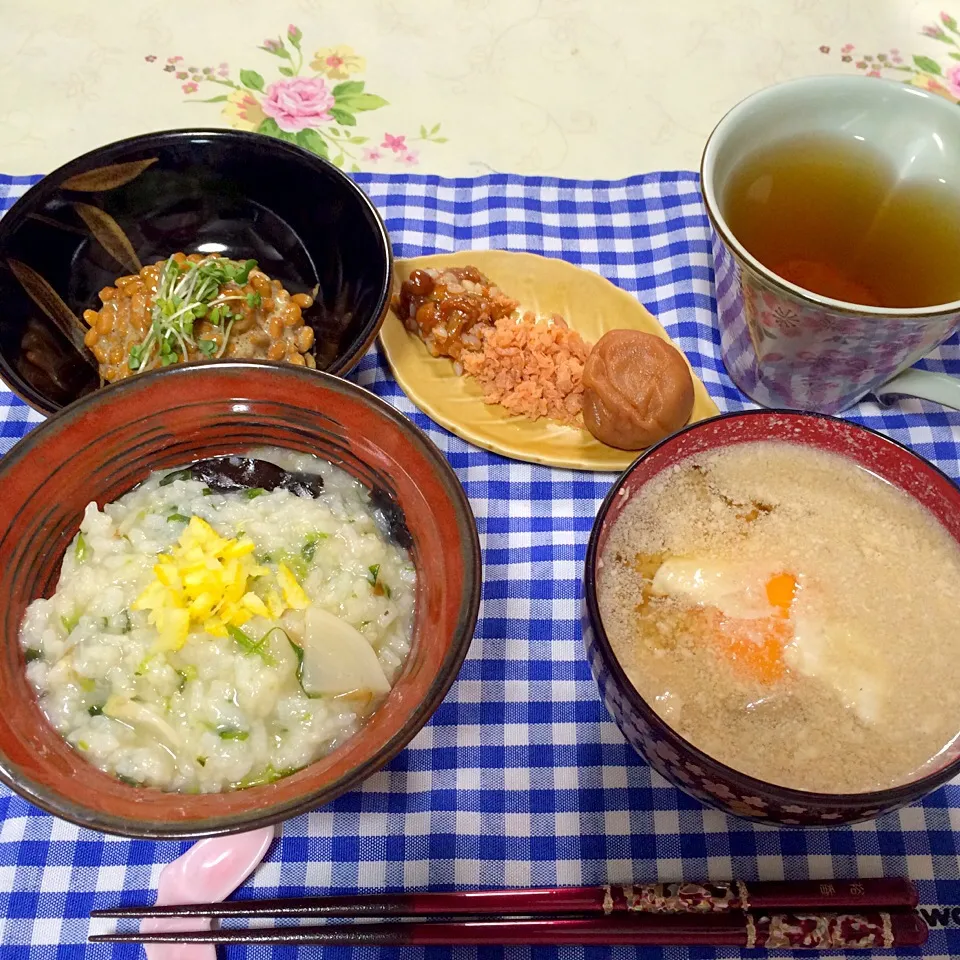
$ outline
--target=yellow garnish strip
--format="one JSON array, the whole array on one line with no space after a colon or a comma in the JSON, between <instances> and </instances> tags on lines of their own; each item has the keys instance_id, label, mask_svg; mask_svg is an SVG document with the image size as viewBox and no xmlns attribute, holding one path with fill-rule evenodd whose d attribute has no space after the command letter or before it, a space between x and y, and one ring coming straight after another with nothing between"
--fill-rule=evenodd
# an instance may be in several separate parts
<instances>
[{"instance_id":1,"label":"yellow garnish strip","mask_svg":"<svg viewBox=\"0 0 960 960\"><path fill-rule=\"evenodd\" d=\"M282 591L283 597L289 607L298 610L305 609L309 604L309 599L292 572L285 564L279 562L277 572L277 579Z\"/></svg>"},{"instance_id":2,"label":"yellow garnish strip","mask_svg":"<svg viewBox=\"0 0 960 960\"><path fill-rule=\"evenodd\" d=\"M170 553L159 555L153 569L155 578L142 592L133 605L133 610L149 610L148 621L156 627L160 635L155 645L156 650L178 650L184 645L192 625L199 624L205 632L215 636L228 636L228 626L240 626L256 615L277 618L288 608L304 609L309 601L290 569L280 563L276 579L281 591L271 590L265 601L248 589L249 580L270 573L269 568L257 564L253 557L255 545L248 537L229 539L222 537L203 519L193 516Z\"/></svg>"}]
</instances>

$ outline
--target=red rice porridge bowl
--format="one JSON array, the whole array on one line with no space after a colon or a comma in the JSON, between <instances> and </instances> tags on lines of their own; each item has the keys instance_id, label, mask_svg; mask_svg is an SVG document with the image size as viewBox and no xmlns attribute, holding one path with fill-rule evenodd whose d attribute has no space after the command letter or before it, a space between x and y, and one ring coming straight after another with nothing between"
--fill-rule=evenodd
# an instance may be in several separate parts
<instances>
[{"instance_id":1,"label":"red rice porridge bowl","mask_svg":"<svg viewBox=\"0 0 960 960\"><path fill-rule=\"evenodd\" d=\"M216 490L187 470L158 472L111 504L87 506L78 534L66 551L56 592L29 605L19 634L29 680L51 725L91 764L131 784L189 793L213 793L272 782L325 756L358 731L396 684L410 650L417 576L408 551L391 536L389 526L363 486L343 470L315 457L267 448L249 455L312 478L313 496L283 488Z\"/></svg>"}]
</instances>

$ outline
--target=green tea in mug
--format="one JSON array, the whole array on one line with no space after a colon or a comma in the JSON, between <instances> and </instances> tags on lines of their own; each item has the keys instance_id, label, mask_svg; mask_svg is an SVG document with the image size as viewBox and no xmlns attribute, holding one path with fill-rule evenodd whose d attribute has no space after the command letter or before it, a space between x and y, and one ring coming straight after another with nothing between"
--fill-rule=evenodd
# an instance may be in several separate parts
<instances>
[{"instance_id":1,"label":"green tea in mug","mask_svg":"<svg viewBox=\"0 0 960 960\"><path fill-rule=\"evenodd\" d=\"M911 178L909 169L900 173L872 148L854 137L824 135L784 140L748 155L730 177L721 200L723 214L734 237L759 261L778 276L816 294L855 304L886 308L920 308L960 300L960 184Z\"/></svg>"}]
</instances>

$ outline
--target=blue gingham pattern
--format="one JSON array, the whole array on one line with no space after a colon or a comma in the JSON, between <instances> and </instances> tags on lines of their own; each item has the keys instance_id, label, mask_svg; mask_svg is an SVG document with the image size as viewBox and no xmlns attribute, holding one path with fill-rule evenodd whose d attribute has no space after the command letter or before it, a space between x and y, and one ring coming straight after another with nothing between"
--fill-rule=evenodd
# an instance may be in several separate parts
<instances>
[{"instance_id":1,"label":"blue gingham pattern","mask_svg":"<svg viewBox=\"0 0 960 960\"><path fill-rule=\"evenodd\" d=\"M477 634L457 682L424 731L388 767L330 806L288 822L264 863L240 893L247 898L336 891L581 884L661 879L789 878L908 875L919 881L922 904L960 904L959 842L960 786L948 785L922 803L872 823L823 831L759 828L705 808L668 785L632 752L602 707L584 656L577 621L579 578L592 518L613 476L557 470L513 462L474 448L432 424L403 396L374 348L352 376L415 420L441 448L463 482L477 517L486 568ZM655 312L687 355L722 409L747 406L720 364L707 222L694 173L672 173L593 183L501 175L454 180L425 176L357 175L383 214L399 257L464 248L501 247L561 257L613 279ZM142 957L138 947L87 947L88 912L97 906L151 902L160 868L187 848L184 843L123 840L92 833L53 819L0 788L0 956L5 960L68 960ZM890 434L939 464L953 478L960 476L960 415L912 400L890 409L862 403L851 417ZM430 949L429 958L628 958L634 949ZM40 419L4 390L0 394L0 453ZM940 918L954 927L932 931L927 955L960 955L960 927L947 910ZM227 956L292 960L320 955L316 949L233 948ZM924 365L960 375L960 349L955 338ZM0 176L0 209L6 209L37 178ZM643 954L705 960L738 952L678 949ZM377 950L355 950L356 960L375 960ZM346 949L325 951L323 956L346 960ZM401 956L427 960L427 952L407 950Z\"/></svg>"}]
</instances>

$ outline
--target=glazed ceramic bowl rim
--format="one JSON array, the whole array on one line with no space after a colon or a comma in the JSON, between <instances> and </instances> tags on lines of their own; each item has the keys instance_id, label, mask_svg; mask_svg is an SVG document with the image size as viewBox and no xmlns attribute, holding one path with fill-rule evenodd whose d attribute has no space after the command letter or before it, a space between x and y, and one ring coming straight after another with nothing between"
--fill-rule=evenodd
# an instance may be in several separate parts
<instances>
[{"instance_id":1,"label":"glazed ceramic bowl rim","mask_svg":"<svg viewBox=\"0 0 960 960\"><path fill-rule=\"evenodd\" d=\"M904 791L916 798L926 795L960 772L960 756L924 777L892 787L861 793L822 793L783 786L756 778L724 763L695 746L652 709L630 680L613 651L600 614L596 591L598 542L610 508L640 464L657 451L675 442L683 435L709 427L718 421L754 417L770 418L791 417L838 422L849 428L870 435L872 443L881 442L897 448L921 465L941 475L954 489L958 485L940 469L898 441L872 428L841 418L819 413L786 409L761 409L729 412L685 427L646 450L616 480L601 505L593 525L587 547L584 570L584 599L599 649L618 690L636 712L664 727L679 740L695 760L718 769L721 775L743 784L743 792L775 796L781 804L828 804L834 807L861 807L894 808L912 801L904 800ZM912 494L897 487L914 501Z\"/></svg>"},{"instance_id":2,"label":"glazed ceramic bowl rim","mask_svg":"<svg viewBox=\"0 0 960 960\"><path fill-rule=\"evenodd\" d=\"M184 127L139 134L96 147L64 163L30 186L27 190L0 219L0 259L4 256L8 239L41 198L71 176L89 168L91 159L101 159L100 165L123 162L122 158L133 150L145 150L156 144L160 146L200 138L237 142L281 155L286 154L318 172L328 174L354 197L369 215L370 226L384 255L385 268L375 306L371 310L362 339L350 353L338 357L325 372L340 375L351 371L375 340L389 308L394 261L392 246L383 218L370 198L353 179L329 161L293 143L257 133L226 128ZM0 378L21 399L44 416L52 416L66 407L53 407L40 392L29 387L4 357L0 355Z\"/></svg>"},{"instance_id":3,"label":"glazed ceramic bowl rim","mask_svg":"<svg viewBox=\"0 0 960 960\"><path fill-rule=\"evenodd\" d=\"M758 90L741 100L725 113L709 135L702 154L700 168L700 184L706 210L715 232L737 256L774 287L784 289L794 298L817 308L851 315L921 321L960 312L960 300L914 308L888 308L863 305L819 295L778 275L753 256L734 235L721 212L719 200L714 187L713 168L721 141L727 135L727 129L753 108L766 100L772 100L789 92L815 88L852 87L860 90L876 88L878 94L885 90L893 96L916 96L934 105L934 109L946 108L945 116L950 113L951 106L938 95L888 79L859 76L826 75L790 79ZM952 122L960 122L960 117L950 115Z\"/></svg>"},{"instance_id":4,"label":"glazed ceramic bowl rim","mask_svg":"<svg viewBox=\"0 0 960 960\"><path fill-rule=\"evenodd\" d=\"M214 360L173 366L150 371L104 387L73 402L37 426L0 459L0 489L10 467L32 455L48 431L62 427L62 421L74 419L99 405L122 402L124 393L139 381L202 376L205 370L258 369L271 376L308 380L321 377L329 388L349 396L393 422L435 467L437 474L453 503L468 556L456 627L450 646L424 698L414 706L402 726L379 750L342 777L263 814L257 809L224 815L211 814L207 827L195 821L174 822L163 825L115 814L100 814L95 824L88 816L75 813L71 800L63 793L40 785L10 769L5 756L0 755L0 782L44 811L79 826L121 836L148 839L196 839L238 833L281 822L324 805L352 789L396 756L425 725L455 682L473 638L479 611L482 585L482 557L475 518L463 485L439 449L414 422L369 390L332 374L285 364L246 360L218 361Z\"/></svg>"}]
</instances>

